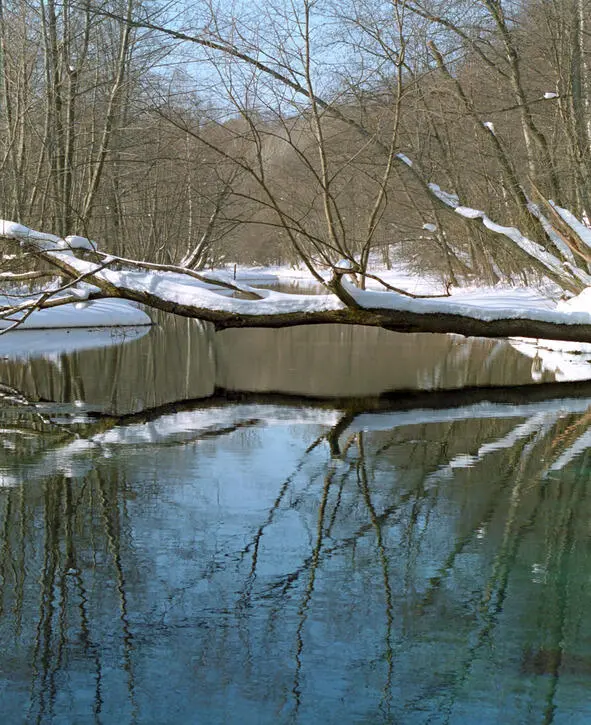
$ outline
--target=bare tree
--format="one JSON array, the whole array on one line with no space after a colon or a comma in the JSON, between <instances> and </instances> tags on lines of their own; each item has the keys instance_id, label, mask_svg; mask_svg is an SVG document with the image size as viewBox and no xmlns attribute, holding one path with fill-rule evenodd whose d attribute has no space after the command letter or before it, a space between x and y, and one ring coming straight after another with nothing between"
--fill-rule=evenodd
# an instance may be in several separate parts
<instances>
[{"instance_id":1,"label":"bare tree","mask_svg":"<svg viewBox=\"0 0 591 725\"><path fill-rule=\"evenodd\" d=\"M105 9L89 11L94 19L119 23L121 34L106 109L97 138L85 201L97 199L111 145L123 58L133 32L148 31L195 50L207 71L195 78L195 86L207 101L195 114L186 98L162 94L149 97L142 116L142 133L153 145L149 163L151 185L125 211L152 210L142 216L149 233L137 259L69 256L43 245L48 239L17 230L11 235L25 244L29 253L72 279L83 277L98 287L102 296L119 296L210 321L220 327L243 325L275 326L331 322L376 325L396 330L454 332L495 336L519 335L565 339L588 339L588 328L534 317L491 319L418 304L396 295L383 305L363 296L345 278L355 272L370 278L371 250L399 223L392 200L404 194L415 221L423 227L430 214L436 219L431 239L444 251L450 280L459 266L462 247L445 234L446 227L476 230L494 251L482 256L491 266L505 249L517 265L528 266L573 293L591 284L586 265L591 258L588 229L548 195L555 169L542 118L534 117L523 62L528 52L514 28L520 16L508 19L504 2L484 2L485 15L469 16L472 25L484 16L487 40L484 45L474 28L463 29L455 20L434 15L427 5L397 0L376 17L369 0L336 6L304 0L300 4L269 5L260 25L250 25L218 9L194 32L158 25L128 5L123 16ZM280 310L265 307L264 295L252 290L240 290L254 298L229 308L227 303L171 298L104 272L103 265L196 276L187 266L202 264L202 255L223 224L265 227L286 240L318 281L334 294L322 309L306 311L288 303ZM206 151L218 168L216 192L210 193L201 236L193 234L194 188L187 167L180 173L179 159L187 160L187 142ZM491 101L476 94L477 86L495 79L511 106L495 110L503 129L487 117ZM177 215L192 232L177 240L174 255L168 247L168 220ZM411 159L412 114L421 103L426 115L415 138L421 145ZM439 119L428 96L429 83L448 100ZM513 110L518 113L517 135L523 137L523 154L514 154L515 136L508 121ZM335 53L351 51L357 61L335 67ZM475 150L486 163L484 169L460 159ZM444 191L435 180L441 168L453 186ZM469 51L464 55L455 50L449 38L460 38ZM334 31L328 39L319 30L330 16ZM208 91L213 79L220 104L214 105ZM443 28L442 38L429 38L431 28ZM327 266L333 271L327 282L320 271ZM431 145L424 144L425 134L432 134ZM428 52L417 48L426 39ZM61 248L61 237L49 239ZM159 264L149 259L162 254ZM198 162L195 175L205 167Z\"/></svg>"}]
</instances>

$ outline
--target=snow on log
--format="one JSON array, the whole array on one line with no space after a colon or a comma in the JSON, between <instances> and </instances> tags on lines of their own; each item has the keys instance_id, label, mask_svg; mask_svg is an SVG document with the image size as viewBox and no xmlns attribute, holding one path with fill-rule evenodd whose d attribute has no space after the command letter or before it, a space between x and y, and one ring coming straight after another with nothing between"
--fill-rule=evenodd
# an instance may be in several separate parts
<instances>
[{"instance_id":1,"label":"snow on log","mask_svg":"<svg viewBox=\"0 0 591 725\"><path fill-rule=\"evenodd\" d=\"M548 202L567 225L587 248L591 250L591 229L587 225L580 221L569 211L559 206L552 201Z\"/></svg>"},{"instance_id":2,"label":"snow on log","mask_svg":"<svg viewBox=\"0 0 591 725\"><path fill-rule=\"evenodd\" d=\"M375 326L401 332L421 332L454 333L466 336L505 337L522 337L591 342L591 306L585 297L578 309L549 309L548 305L524 303L523 299L508 301L495 300L490 294L439 298L414 298L392 291L368 291L359 289L346 279L347 269L335 270L333 278L327 285L333 293L324 295L305 295L285 294L268 290L260 291L260 299L246 299L224 296L194 277L179 271L143 269L109 269L107 265L78 257L72 249L62 250L56 243L60 239L8 222L0 222L5 235L33 245L38 254L74 279L82 278L99 289L102 298L122 298L181 315L211 322L219 329L234 327L283 327L306 324L336 323ZM516 228L495 226L482 211L457 206L456 211L465 216L480 216L485 223L523 244L532 244Z\"/></svg>"},{"instance_id":3,"label":"snow on log","mask_svg":"<svg viewBox=\"0 0 591 725\"><path fill-rule=\"evenodd\" d=\"M585 271L572 263L572 252L552 227L549 221L542 216L540 211L529 202L528 211L539 220L545 233L565 259L563 261L548 251L540 244L526 237L517 228L503 225L493 221L484 211L461 205L458 195L444 190L438 184L428 181L424 174L417 168L416 164L403 153L397 153L394 158L408 169L427 194L444 206L471 221L482 223L488 230L504 236L513 242L527 256L544 268L549 277L562 284L571 291L576 292L591 284L591 276ZM494 136L494 127L487 121L486 127ZM573 231L577 232L576 227L572 226Z\"/></svg>"},{"instance_id":4,"label":"snow on log","mask_svg":"<svg viewBox=\"0 0 591 725\"><path fill-rule=\"evenodd\" d=\"M564 278L568 271L584 286L591 286L591 276L581 269L572 266L566 267L563 261L549 252L541 245L527 238L515 227L504 226L493 221L484 211L462 206L453 203L453 197L441 191L440 196L442 200L447 197L449 206L459 215L469 219L481 219L485 227L491 231L503 235L515 243L526 255L542 264L554 277Z\"/></svg>"}]
</instances>

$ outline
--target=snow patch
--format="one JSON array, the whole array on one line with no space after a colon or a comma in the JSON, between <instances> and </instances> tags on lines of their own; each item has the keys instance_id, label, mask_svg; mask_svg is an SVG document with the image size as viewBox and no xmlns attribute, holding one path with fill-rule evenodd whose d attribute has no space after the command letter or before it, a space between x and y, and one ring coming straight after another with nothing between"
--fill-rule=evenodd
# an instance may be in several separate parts
<instances>
[{"instance_id":1,"label":"snow patch","mask_svg":"<svg viewBox=\"0 0 591 725\"><path fill-rule=\"evenodd\" d=\"M95 242L91 241L85 237L75 235L71 235L64 238L66 239L64 240L69 248L84 249L93 251L97 251L97 246Z\"/></svg>"},{"instance_id":2,"label":"snow patch","mask_svg":"<svg viewBox=\"0 0 591 725\"><path fill-rule=\"evenodd\" d=\"M58 307L33 312L18 328L8 334L18 334L21 329L42 329L135 326L151 325L152 321L148 315L132 303L125 300L107 299L84 303L71 303ZM0 319L0 329L5 329L11 326L16 319L20 319L26 314L22 311L5 319ZM23 298L16 299L8 296L0 296L0 307L5 307L26 302ZM76 290L82 301L88 297L89 290ZM32 296L31 300L37 299Z\"/></svg>"},{"instance_id":3,"label":"snow patch","mask_svg":"<svg viewBox=\"0 0 591 725\"><path fill-rule=\"evenodd\" d=\"M591 230L587 225L580 221L569 211L557 205L552 201L549 202L563 220L575 233L587 247L591 248Z\"/></svg>"},{"instance_id":4,"label":"snow patch","mask_svg":"<svg viewBox=\"0 0 591 725\"><path fill-rule=\"evenodd\" d=\"M395 156L406 165L409 167L413 167L413 162L409 157L402 153L399 153Z\"/></svg>"},{"instance_id":5,"label":"snow patch","mask_svg":"<svg viewBox=\"0 0 591 725\"><path fill-rule=\"evenodd\" d=\"M428 186L432 193L436 196L446 205L450 207L455 209L459 204L459 197L455 194L442 190L439 185L433 183L429 183Z\"/></svg>"},{"instance_id":6,"label":"snow patch","mask_svg":"<svg viewBox=\"0 0 591 725\"><path fill-rule=\"evenodd\" d=\"M591 344L568 342L538 340L537 342L521 338L510 340L511 345L522 354L532 359L532 376L541 378L544 372L552 373L557 382L565 382L591 379Z\"/></svg>"}]
</instances>

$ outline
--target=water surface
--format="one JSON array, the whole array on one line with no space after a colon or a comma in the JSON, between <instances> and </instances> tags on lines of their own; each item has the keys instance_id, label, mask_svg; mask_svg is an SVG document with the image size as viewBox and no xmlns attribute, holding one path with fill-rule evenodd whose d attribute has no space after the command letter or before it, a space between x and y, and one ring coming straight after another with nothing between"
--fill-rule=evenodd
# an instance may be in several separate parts
<instances>
[{"instance_id":1,"label":"water surface","mask_svg":"<svg viewBox=\"0 0 591 725\"><path fill-rule=\"evenodd\" d=\"M89 329L86 348L71 352L66 338L63 352L55 345L48 352L47 331L16 332L27 340L18 354L14 342L4 354L0 345L0 381L18 388L33 400L47 400L64 403L84 402L86 407L118 415L137 412L175 401L207 397L217 389L325 398L374 397L389 391L442 389L551 381L555 378L553 371L537 371L536 361L517 351L507 341L434 334L401 334L379 329L337 325L304 326L285 329L226 330L215 334L211 326L192 320L163 315L156 317L156 325L145 335L146 328L136 328L126 333L124 329L109 333ZM103 336L112 333L114 345L106 346Z\"/></svg>"},{"instance_id":2,"label":"water surface","mask_svg":"<svg viewBox=\"0 0 591 725\"><path fill-rule=\"evenodd\" d=\"M170 319L141 339L108 348L0 361L3 402L0 412L0 703L5 722L74 723L584 723L590 718L591 631L586 614L591 594L590 499L589 495L591 392L586 384L561 388L550 384L500 395L456 389L465 385L531 382L531 361L503 343L341 329L213 333L208 327ZM425 391L419 397L393 392L411 387Z\"/></svg>"}]
</instances>

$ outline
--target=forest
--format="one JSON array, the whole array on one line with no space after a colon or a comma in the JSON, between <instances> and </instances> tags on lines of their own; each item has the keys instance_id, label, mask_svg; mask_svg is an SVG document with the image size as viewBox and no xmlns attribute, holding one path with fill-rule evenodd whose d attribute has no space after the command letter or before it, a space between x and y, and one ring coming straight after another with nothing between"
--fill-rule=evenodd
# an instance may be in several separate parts
<instances>
[{"instance_id":1,"label":"forest","mask_svg":"<svg viewBox=\"0 0 591 725\"><path fill-rule=\"evenodd\" d=\"M4 722L277 724L590 722L591 608L591 454L591 0L0 0L0 687ZM289 293L236 275L234 265L298 267L320 294ZM414 272L417 288L396 287L396 269Z\"/></svg>"},{"instance_id":2,"label":"forest","mask_svg":"<svg viewBox=\"0 0 591 725\"><path fill-rule=\"evenodd\" d=\"M257 264L303 262L320 282L322 269L340 270L328 287L349 308L352 303L339 281L344 271L359 273L361 288L374 268L402 260L421 273L436 271L450 284L510 282L528 284L546 278L570 295L589 287L591 191L589 180L591 137L588 4L585 0L465 1L368 0L276 2L259 9L248 3L89 2L81 1L1 2L0 39L2 56L1 217L57 235L78 235L97 240L106 254L165 269L200 270L230 261ZM15 254L7 238L1 273L8 280L48 274L47 251L34 246Z\"/></svg>"}]
</instances>

